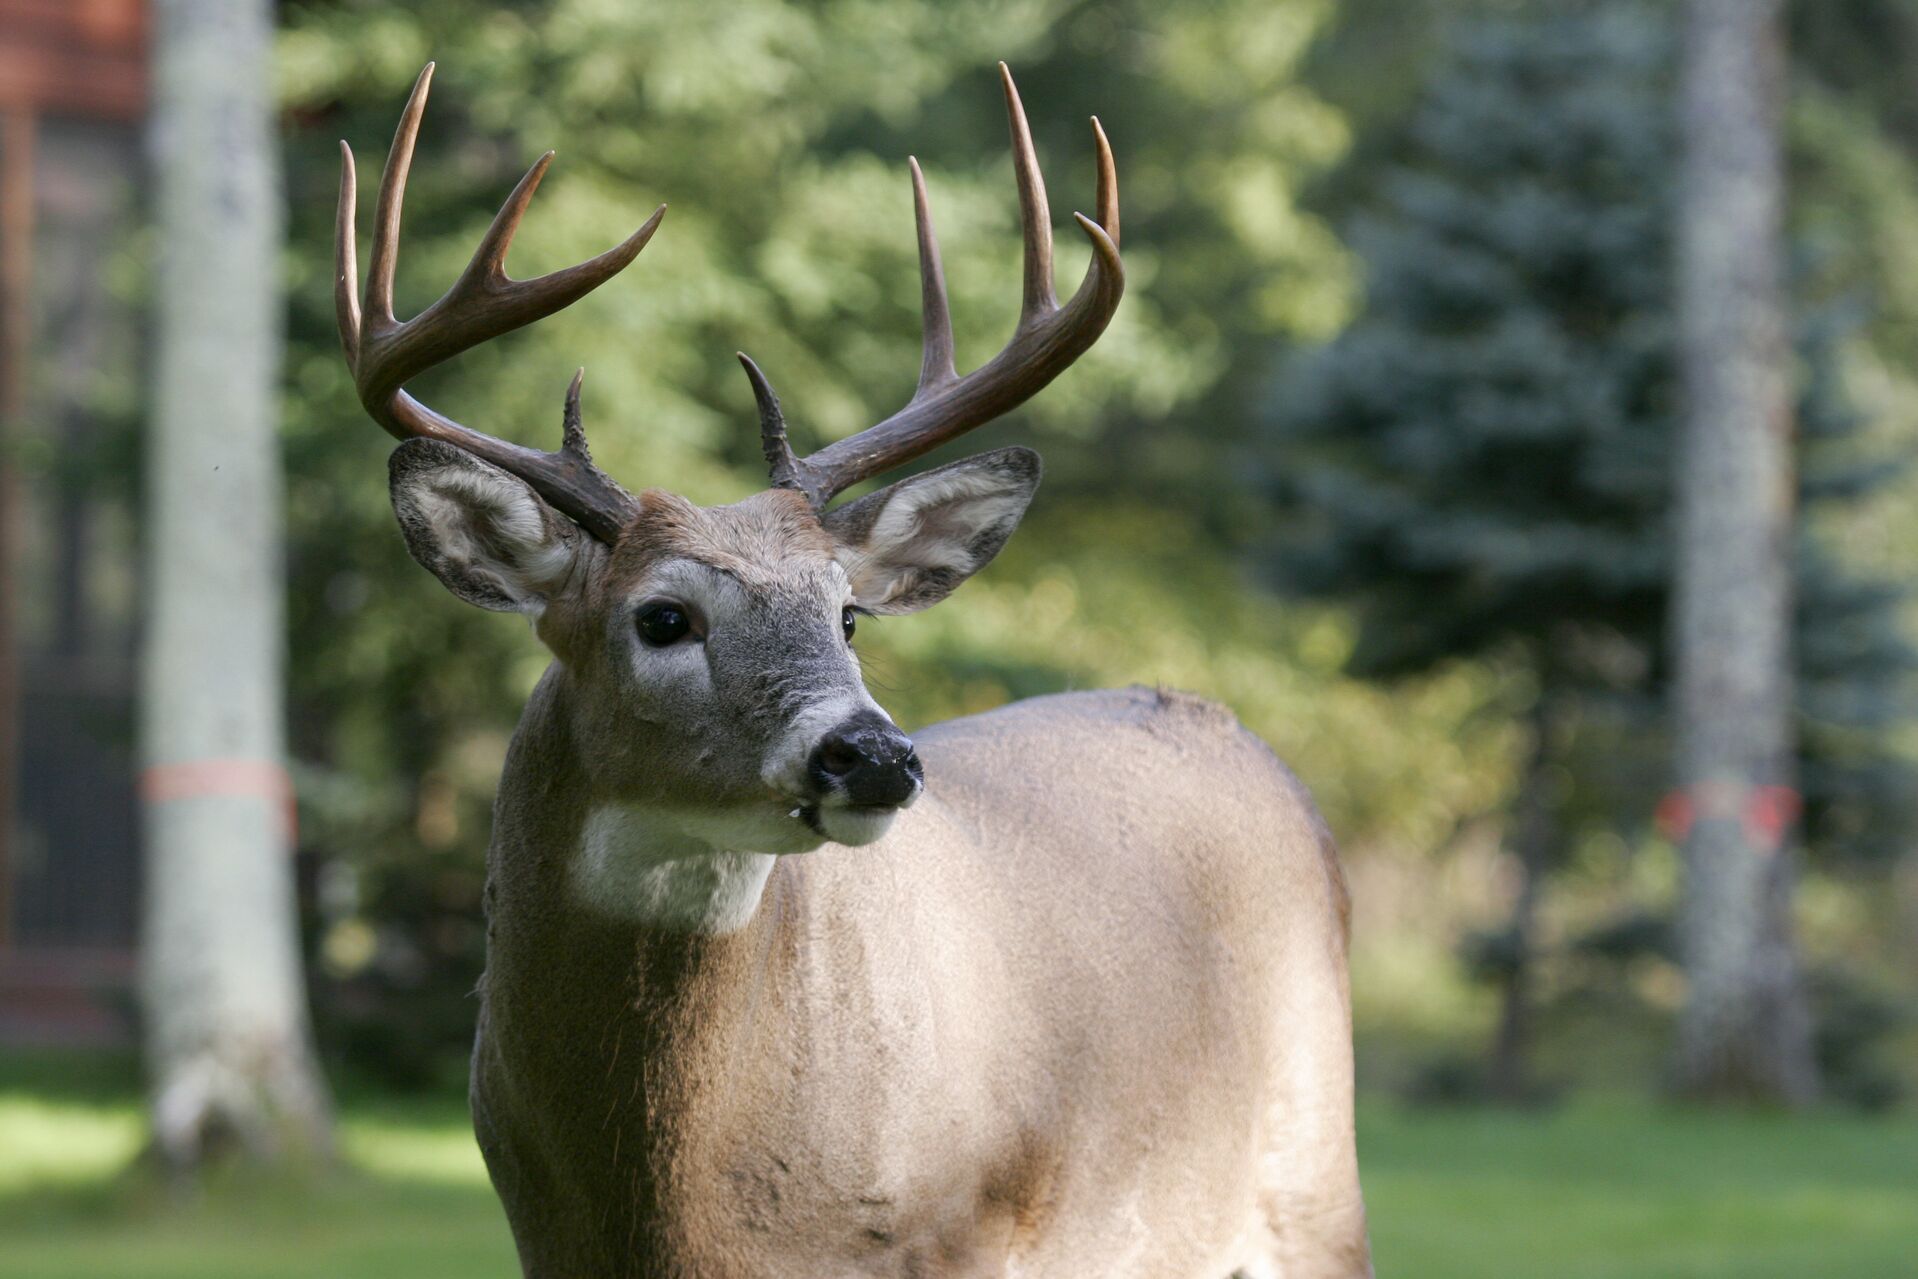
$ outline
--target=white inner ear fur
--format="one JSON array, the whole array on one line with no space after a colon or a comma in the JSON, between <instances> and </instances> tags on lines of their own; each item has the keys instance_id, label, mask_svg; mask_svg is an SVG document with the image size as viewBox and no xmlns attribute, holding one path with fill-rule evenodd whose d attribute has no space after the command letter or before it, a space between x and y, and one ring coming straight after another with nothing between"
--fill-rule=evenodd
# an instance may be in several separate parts
<instances>
[{"instance_id":1,"label":"white inner ear fur","mask_svg":"<svg viewBox=\"0 0 1918 1279\"><path fill-rule=\"evenodd\" d=\"M536 614L544 609L547 594L567 574L576 551L571 542L549 526L534 496L518 481L478 471L439 471L415 496L417 510L430 526L442 554L469 572L492 578L526 612Z\"/></svg>"},{"instance_id":2,"label":"white inner ear fur","mask_svg":"<svg viewBox=\"0 0 1918 1279\"><path fill-rule=\"evenodd\" d=\"M981 534L996 526L1020 519L1031 494L995 470L955 468L901 484L879 514L862 545L841 548L838 557L851 582L855 598L863 606L877 608L910 592L924 572L943 571L963 577L979 569L973 549Z\"/></svg>"}]
</instances>

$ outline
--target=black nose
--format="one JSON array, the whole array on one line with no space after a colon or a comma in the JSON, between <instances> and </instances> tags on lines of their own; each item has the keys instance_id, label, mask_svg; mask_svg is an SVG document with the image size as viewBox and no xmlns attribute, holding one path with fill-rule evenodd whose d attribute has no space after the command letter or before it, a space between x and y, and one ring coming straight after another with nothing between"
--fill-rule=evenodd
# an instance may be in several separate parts
<instances>
[{"instance_id":1,"label":"black nose","mask_svg":"<svg viewBox=\"0 0 1918 1279\"><path fill-rule=\"evenodd\" d=\"M855 806L890 807L905 803L923 781L923 771L909 739L881 716L868 712L851 718L827 733L814 749L808 770L821 793L840 789Z\"/></svg>"}]
</instances>

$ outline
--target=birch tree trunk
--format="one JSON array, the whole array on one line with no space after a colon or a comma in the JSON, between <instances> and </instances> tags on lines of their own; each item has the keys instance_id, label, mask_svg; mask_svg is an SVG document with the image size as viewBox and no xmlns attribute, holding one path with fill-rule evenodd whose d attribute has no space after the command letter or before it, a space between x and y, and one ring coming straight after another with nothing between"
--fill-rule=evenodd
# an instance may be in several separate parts
<instances>
[{"instance_id":1,"label":"birch tree trunk","mask_svg":"<svg viewBox=\"0 0 1918 1279\"><path fill-rule=\"evenodd\" d=\"M1816 1081L1789 917L1795 874L1789 825L1763 819L1795 785L1789 634L1793 524L1789 350L1782 283L1781 0L1688 0L1681 77L1682 167L1678 213L1679 325L1686 409L1677 480L1678 540L1675 607L1679 780L1689 804L1681 946L1689 987L1680 1025L1677 1076L1681 1091L1700 1098L1805 1102L1816 1093Z\"/></svg>"},{"instance_id":2,"label":"birch tree trunk","mask_svg":"<svg viewBox=\"0 0 1918 1279\"><path fill-rule=\"evenodd\" d=\"M153 135L159 236L156 384L148 466L149 621L143 660L142 752L147 868L142 974L155 1147L174 1170L189 1171L225 1147L266 1159L316 1155L327 1149L328 1107L312 1056L299 953L282 717L283 583L275 403L281 345L278 257L283 235L270 74L271 0L161 0L155 5Z\"/></svg>"}]
</instances>

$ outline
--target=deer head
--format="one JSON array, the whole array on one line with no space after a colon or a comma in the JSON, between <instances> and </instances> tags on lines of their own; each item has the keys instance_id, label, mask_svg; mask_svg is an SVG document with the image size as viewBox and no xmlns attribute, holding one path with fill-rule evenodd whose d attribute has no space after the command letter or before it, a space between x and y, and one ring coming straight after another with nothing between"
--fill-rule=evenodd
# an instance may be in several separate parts
<instances>
[{"instance_id":1,"label":"deer head","mask_svg":"<svg viewBox=\"0 0 1918 1279\"><path fill-rule=\"evenodd\" d=\"M427 65L408 100L381 180L364 308L356 298L355 169L345 142L337 225L336 300L345 354L365 410L401 442L390 460L392 500L410 552L458 597L485 608L527 614L565 672L574 732L597 799L649 814L659 838L697 848L777 853L875 841L924 787L912 744L866 693L851 643L858 614L909 613L936 603L995 556L1022 517L1041 476L1038 456L1025 448L998 449L927 471L835 508L835 496L1017 406L1053 379L1101 334L1122 295L1116 181L1110 150L1096 120L1098 221L1074 214L1094 250L1085 282L1063 306L1054 297L1049 212L1024 113L1002 63L1024 230L1024 304L1013 337L997 356L965 377L956 373L943 273L920 170L912 164L923 294L924 353L918 389L907 405L880 423L803 459L792 452L778 400L757 366L740 355L755 394L772 487L733 505L703 508L657 489L631 494L593 464L580 418L581 374L572 379L556 453L523 447L461 425L417 401L403 388L412 377L466 349L563 308L628 266L660 226L664 205L622 244L585 263L526 282L505 275L505 253L553 153L540 157L506 200L465 270L441 299L407 322L391 308L403 194L433 67Z\"/></svg>"}]
</instances>

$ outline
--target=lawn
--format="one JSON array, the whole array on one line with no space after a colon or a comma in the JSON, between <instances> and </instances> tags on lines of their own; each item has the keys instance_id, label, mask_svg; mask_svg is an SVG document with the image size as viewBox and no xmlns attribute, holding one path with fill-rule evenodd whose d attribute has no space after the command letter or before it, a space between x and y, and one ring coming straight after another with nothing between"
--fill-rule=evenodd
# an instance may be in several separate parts
<instances>
[{"instance_id":1,"label":"lawn","mask_svg":"<svg viewBox=\"0 0 1918 1279\"><path fill-rule=\"evenodd\" d=\"M0 1277L21 1279L463 1279L517 1276L511 1241L463 1116L445 1104L351 1106L341 1120L340 1143L347 1170L313 1184L225 1184L195 1202L179 1202L154 1187L120 1176L142 1139L136 1110L127 1103L58 1101L0 1093Z\"/></svg>"},{"instance_id":2,"label":"lawn","mask_svg":"<svg viewBox=\"0 0 1918 1279\"><path fill-rule=\"evenodd\" d=\"M1411 1111L1379 1101L1365 1107L1360 1128L1363 1164L1380 1274L1420 1277L1602 1279L1725 1276L1910 1276L1918 1253L1918 1122L1824 1114L1807 1117L1703 1115L1628 1104L1582 1103L1535 1115L1479 1111ZM341 1143L350 1171L314 1186L227 1185L191 1204L172 1202L118 1176L140 1141L138 1112L128 1099L85 1089L0 1087L0 1273L11 1279L388 1279L483 1279L516 1274L507 1234L456 1103L370 1100L344 1106Z\"/></svg>"},{"instance_id":3,"label":"lawn","mask_svg":"<svg viewBox=\"0 0 1918 1279\"><path fill-rule=\"evenodd\" d=\"M1918 1123L1911 1117L1724 1115L1658 1109L1644 1104L1579 1104L1537 1115L1481 1111L1409 1111L1376 1102L1361 1109L1361 1162L1379 1274L1492 1279L1676 1279L1846 1276L1850 1279L1906 1279L1918 1273Z\"/></svg>"}]
</instances>

